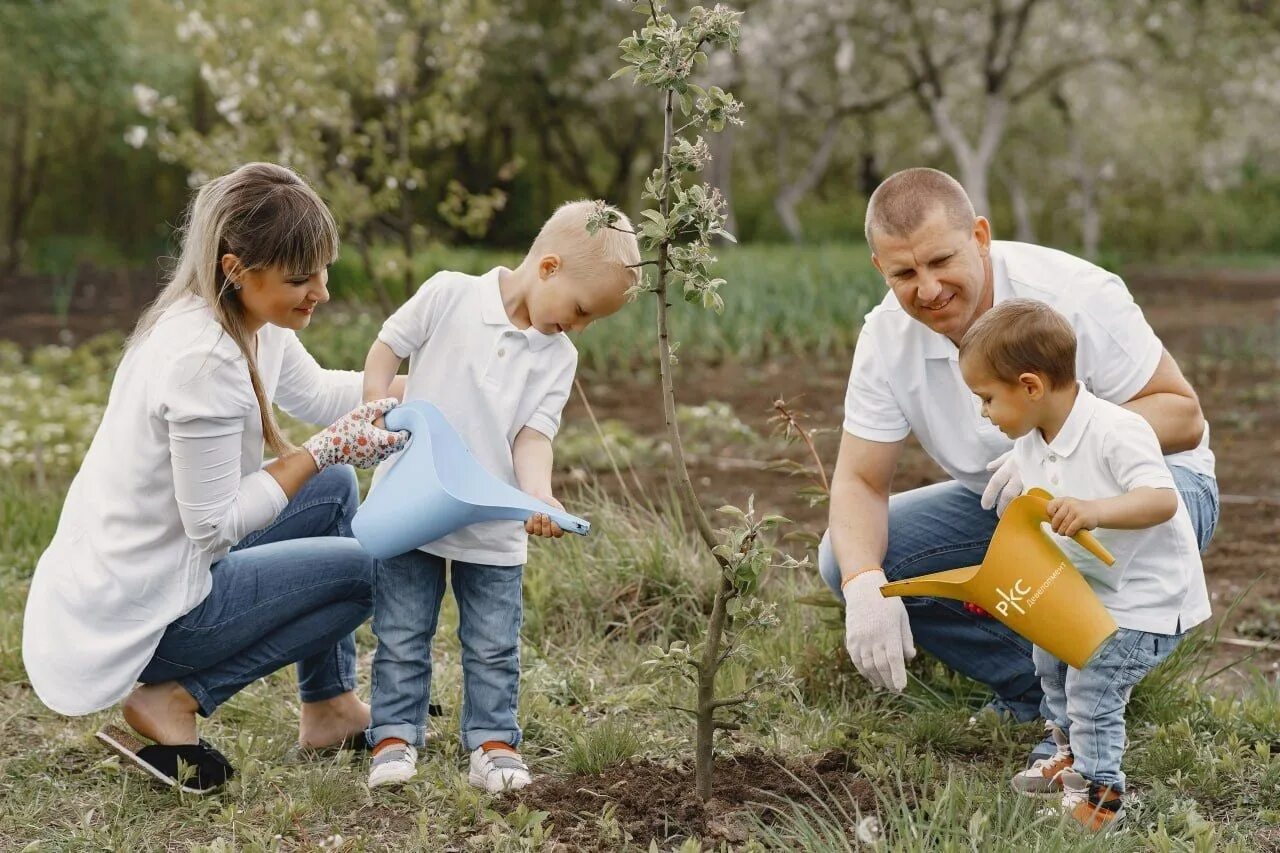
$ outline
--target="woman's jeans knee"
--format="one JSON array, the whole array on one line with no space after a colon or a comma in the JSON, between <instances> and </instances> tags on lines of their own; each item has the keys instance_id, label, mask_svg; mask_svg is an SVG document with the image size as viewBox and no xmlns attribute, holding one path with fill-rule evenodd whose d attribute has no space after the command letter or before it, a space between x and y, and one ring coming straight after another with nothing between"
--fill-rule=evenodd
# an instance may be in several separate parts
<instances>
[{"instance_id":1,"label":"woman's jeans knee","mask_svg":"<svg viewBox=\"0 0 1280 853\"><path fill-rule=\"evenodd\" d=\"M375 563L350 536L350 521L359 499L353 470L346 466L334 466L315 476L300 490L270 525L246 536L229 554L211 567L212 589L203 601L168 627L155 653L139 680L147 684L176 679L198 701L201 713L206 716L243 687L290 663L297 663L300 696L303 702L322 701L355 689L355 648L352 633L372 612Z\"/></svg>"}]
</instances>

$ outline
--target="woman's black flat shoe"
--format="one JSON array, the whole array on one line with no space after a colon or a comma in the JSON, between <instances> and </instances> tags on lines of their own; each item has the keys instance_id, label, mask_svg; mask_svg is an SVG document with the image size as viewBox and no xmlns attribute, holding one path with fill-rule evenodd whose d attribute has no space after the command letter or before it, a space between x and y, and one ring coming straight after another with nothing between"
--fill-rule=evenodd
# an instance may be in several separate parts
<instances>
[{"instance_id":1,"label":"woman's black flat shoe","mask_svg":"<svg viewBox=\"0 0 1280 853\"><path fill-rule=\"evenodd\" d=\"M94 735L110 749L167 786L176 786L183 792L203 795L214 791L235 775L235 770L222 753L202 739L195 745L175 745L145 744L135 736L116 726L108 725Z\"/></svg>"}]
</instances>

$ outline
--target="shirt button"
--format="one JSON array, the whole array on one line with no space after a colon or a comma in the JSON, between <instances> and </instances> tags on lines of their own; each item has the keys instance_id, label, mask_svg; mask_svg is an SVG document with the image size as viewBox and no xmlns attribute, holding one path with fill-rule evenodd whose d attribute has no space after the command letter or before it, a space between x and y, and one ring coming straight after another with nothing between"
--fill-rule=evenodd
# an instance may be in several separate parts
<instances>
[{"instance_id":1,"label":"shirt button","mask_svg":"<svg viewBox=\"0 0 1280 853\"><path fill-rule=\"evenodd\" d=\"M1057 476L1053 476L1050 478L1050 482L1055 485L1059 484L1059 479Z\"/></svg>"},{"instance_id":2,"label":"shirt button","mask_svg":"<svg viewBox=\"0 0 1280 853\"><path fill-rule=\"evenodd\" d=\"M500 358L505 356L505 348L500 348L497 352L498 357L500 357Z\"/></svg>"},{"instance_id":3,"label":"shirt button","mask_svg":"<svg viewBox=\"0 0 1280 853\"><path fill-rule=\"evenodd\" d=\"M1051 453L1048 457L1048 461L1052 463L1058 461L1056 455L1052 454Z\"/></svg>"}]
</instances>

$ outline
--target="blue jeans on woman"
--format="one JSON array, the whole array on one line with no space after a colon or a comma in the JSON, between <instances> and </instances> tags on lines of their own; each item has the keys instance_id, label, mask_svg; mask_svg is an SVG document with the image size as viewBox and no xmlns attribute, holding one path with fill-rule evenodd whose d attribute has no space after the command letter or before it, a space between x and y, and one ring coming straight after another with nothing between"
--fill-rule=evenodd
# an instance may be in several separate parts
<instances>
[{"instance_id":1,"label":"blue jeans on woman","mask_svg":"<svg viewBox=\"0 0 1280 853\"><path fill-rule=\"evenodd\" d=\"M356 478L350 466L332 466L316 475L302 487L271 524L246 536L225 557L211 566L212 589L201 603L168 626L153 657L138 679L145 684L176 680L198 701L200 715L207 716L239 690L291 663L297 663L300 699L306 703L322 701L356 689L354 631L371 614L377 562L352 538L350 522L359 500Z\"/></svg>"},{"instance_id":2,"label":"blue jeans on woman","mask_svg":"<svg viewBox=\"0 0 1280 853\"><path fill-rule=\"evenodd\" d=\"M388 738L398 738L419 748L425 744L432 671L431 650L446 584L446 559L417 550L380 562L372 627L379 640L372 667L371 725L365 736L373 746ZM460 725L463 748L469 752L491 740L518 746L523 735L516 721L520 667L518 642L522 618L522 565L495 566L452 560L449 572L459 613L458 636L462 647L463 701Z\"/></svg>"},{"instance_id":3,"label":"blue jeans on woman","mask_svg":"<svg viewBox=\"0 0 1280 853\"><path fill-rule=\"evenodd\" d=\"M1023 722L1038 718L1043 694L1032 658L1032 644L996 620L968 612L961 601L928 597L903 597L915 643L951 668L992 688L999 706ZM893 581L979 564L984 557L998 521L995 510L982 510L979 496L952 480L893 495L889 499L887 552L882 564L887 579ZM1169 466L1177 488L1186 505L1202 552L1207 546L1218 521L1219 505L1217 481L1179 466ZM819 549L818 569L826 584L840 597L840 572L827 533Z\"/></svg>"}]
</instances>

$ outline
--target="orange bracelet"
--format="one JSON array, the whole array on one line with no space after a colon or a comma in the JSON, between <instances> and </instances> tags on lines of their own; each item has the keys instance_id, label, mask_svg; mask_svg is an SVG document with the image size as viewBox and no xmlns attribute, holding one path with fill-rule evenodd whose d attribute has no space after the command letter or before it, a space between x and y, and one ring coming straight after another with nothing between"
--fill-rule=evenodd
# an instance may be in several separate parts
<instances>
[{"instance_id":1,"label":"orange bracelet","mask_svg":"<svg viewBox=\"0 0 1280 853\"><path fill-rule=\"evenodd\" d=\"M867 566L847 574L842 573L842 575L840 587L842 591L849 582L865 573L876 571L883 571L881 566L872 565L874 566Z\"/></svg>"}]
</instances>

